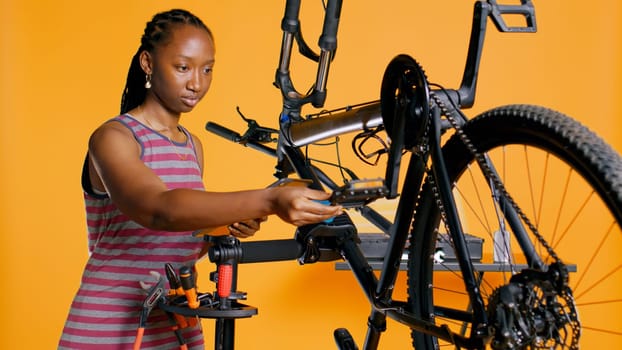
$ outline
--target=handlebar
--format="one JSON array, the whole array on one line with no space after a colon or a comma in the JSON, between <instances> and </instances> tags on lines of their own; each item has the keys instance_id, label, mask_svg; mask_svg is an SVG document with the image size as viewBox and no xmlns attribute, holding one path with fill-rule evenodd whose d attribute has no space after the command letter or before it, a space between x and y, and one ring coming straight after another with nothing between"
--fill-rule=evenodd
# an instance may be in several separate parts
<instances>
[{"instance_id":1,"label":"handlebar","mask_svg":"<svg viewBox=\"0 0 622 350\"><path fill-rule=\"evenodd\" d=\"M211 132L228 140L235 142L262 152L271 156L276 156L276 150L270 147L264 145L257 141L248 139L244 139L240 134L232 130L213 122L208 121L206 124L205 129Z\"/></svg>"},{"instance_id":2,"label":"handlebar","mask_svg":"<svg viewBox=\"0 0 622 350\"><path fill-rule=\"evenodd\" d=\"M232 130L213 122L208 121L206 124L205 129L232 142L239 143L242 139L240 134Z\"/></svg>"}]
</instances>

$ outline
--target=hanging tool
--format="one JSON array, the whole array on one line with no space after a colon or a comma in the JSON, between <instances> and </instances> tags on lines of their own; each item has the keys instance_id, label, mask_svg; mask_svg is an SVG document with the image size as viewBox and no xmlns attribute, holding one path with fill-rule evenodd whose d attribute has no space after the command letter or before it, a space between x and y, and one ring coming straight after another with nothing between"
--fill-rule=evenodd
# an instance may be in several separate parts
<instances>
[{"instance_id":1,"label":"hanging tool","mask_svg":"<svg viewBox=\"0 0 622 350\"><path fill-rule=\"evenodd\" d=\"M150 271L150 275L156 278L156 283L152 285L148 284L143 281L139 281L141 288L146 291L147 295L144 300L142 306L142 310L139 319L139 326L133 348L133 350L139 350L141 346L144 333L148 317L152 310L161 303L166 303L166 289L164 280L159 272L155 271ZM175 323L172 328L180 345L180 350L188 350L179 327ZM175 322L171 314L167 312L168 315L172 322Z\"/></svg>"},{"instance_id":2,"label":"hanging tool","mask_svg":"<svg viewBox=\"0 0 622 350\"><path fill-rule=\"evenodd\" d=\"M165 270L166 274L169 284L170 288L169 295L181 296L185 295L179 279L171 263L166 263L165 266Z\"/></svg>"},{"instance_id":3,"label":"hanging tool","mask_svg":"<svg viewBox=\"0 0 622 350\"><path fill-rule=\"evenodd\" d=\"M150 274L156 278L156 283L152 286L143 281L139 281L140 286L148 293L142 304L142 310L139 319L139 326L133 348L135 350L140 349L148 317L155 306L157 306L160 301L164 300L165 296L165 287L164 282L159 272L151 271Z\"/></svg>"},{"instance_id":4,"label":"hanging tool","mask_svg":"<svg viewBox=\"0 0 622 350\"><path fill-rule=\"evenodd\" d=\"M169 283L170 289L168 294L172 297L185 295L178 276L175 271L171 263L165 263L165 269L166 275ZM176 313L172 313L173 317L179 328L183 329L189 326L189 324L196 325L195 318L189 322L185 317Z\"/></svg>"},{"instance_id":5,"label":"hanging tool","mask_svg":"<svg viewBox=\"0 0 622 350\"><path fill-rule=\"evenodd\" d=\"M194 277L192 274L191 269L187 266L181 266L179 275L182 287L188 301L189 308L194 309L198 308L200 305L196 289Z\"/></svg>"}]
</instances>

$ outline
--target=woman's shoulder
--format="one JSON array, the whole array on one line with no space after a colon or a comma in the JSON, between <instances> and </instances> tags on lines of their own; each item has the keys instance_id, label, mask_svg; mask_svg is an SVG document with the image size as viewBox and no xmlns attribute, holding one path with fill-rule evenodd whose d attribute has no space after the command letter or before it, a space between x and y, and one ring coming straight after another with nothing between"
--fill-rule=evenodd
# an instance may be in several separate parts
<instances>
[{"instance_id":1,"label":"woman's shoulder","mask_svg":"<svg viewBox=\"0 0 622 350\"><path fill-rule=\"evenodd\" d=\"M135 139L131 130L131 125L133 118L129 117L126 115L119 115L107 120L95 129L90 136L90 143L104 142L119 141L119 138L124 139Z\"/></svg>"}]
</instances>

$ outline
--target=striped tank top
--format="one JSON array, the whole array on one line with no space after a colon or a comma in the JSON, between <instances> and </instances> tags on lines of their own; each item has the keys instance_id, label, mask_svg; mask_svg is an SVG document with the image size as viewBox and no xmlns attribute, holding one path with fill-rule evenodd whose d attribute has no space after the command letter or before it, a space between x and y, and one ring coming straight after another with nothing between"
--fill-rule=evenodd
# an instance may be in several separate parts
<instances>
[{"instance_id":1,"label":"striped tank top","mask_svg":"<svg viewBox=\"0 0 622 350\"><path fill-rule=\"evenodd\" d=\"M138 281L155 282L149 271L156 271L165 276L164 265L170 262L177 270L183 265L193 266L199 256L203 243L202 239L193 237L191 232L177 232L157 231L146 228L133 221L122 213L106 194L95 193L91 188L87 171L82 174L87 221L89 257L84 271L79 289L71 305L59 344L59 349L131 349L136 337L141 309L145 294ZM164 136L139 122L129 115L121 115L111 120L122 124L131 130L141 148L141 160L155 172L170 189L185 188L204 190L201 173L194 145L188 130L181 128L188 140L183 143L172 142ZM141 349L179 349L179 344L172 330L169 318L160 310L152 310L145 329ZM203 349L203 335L198 321L197 326L185 328L183 333L189 349Z\"/></svg>"}]
</instances>

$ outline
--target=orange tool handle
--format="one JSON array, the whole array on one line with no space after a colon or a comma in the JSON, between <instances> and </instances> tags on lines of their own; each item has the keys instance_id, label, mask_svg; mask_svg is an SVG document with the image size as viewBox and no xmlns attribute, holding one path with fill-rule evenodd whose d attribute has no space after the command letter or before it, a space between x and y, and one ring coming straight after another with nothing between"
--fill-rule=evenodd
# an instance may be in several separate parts
<instances>
[{"instance_id":1,"label":"orange tool handle","mask_svg":"<svg viewBox=\"0 0 622 350\"><path fill-rule=\"evenodd\" d=\"M187 318L182 315L178 314L173 314L173 316L179 328L182 329L186 328L189 325L186 319Z\"/></svg>"},{"instance_id":2,"label":"orange tool handle","mask_svg":"<svg viewBox=\"0 0 622 350\"><path fill-rule=\"evenodd\" d=\"M145 328L141 327L139 328L138 328L136 337L135 341L133 345L133 350L139 350L141 346L142 340L144 333Z\"/></svg>"},{"instance_id":3,"label":"orange tool handle","mask_svg":"<svg viewBox=\"0 0 622 350\"><path fill-rule=\"evenodd\" d=\"M188 301L188 306L192 309L197 309L200 305L197 294L194 279L191 272L190 268L186 266L182 266L180 269L180 278L181 284L185 294Z\"/></svg>"}]
</instances>

